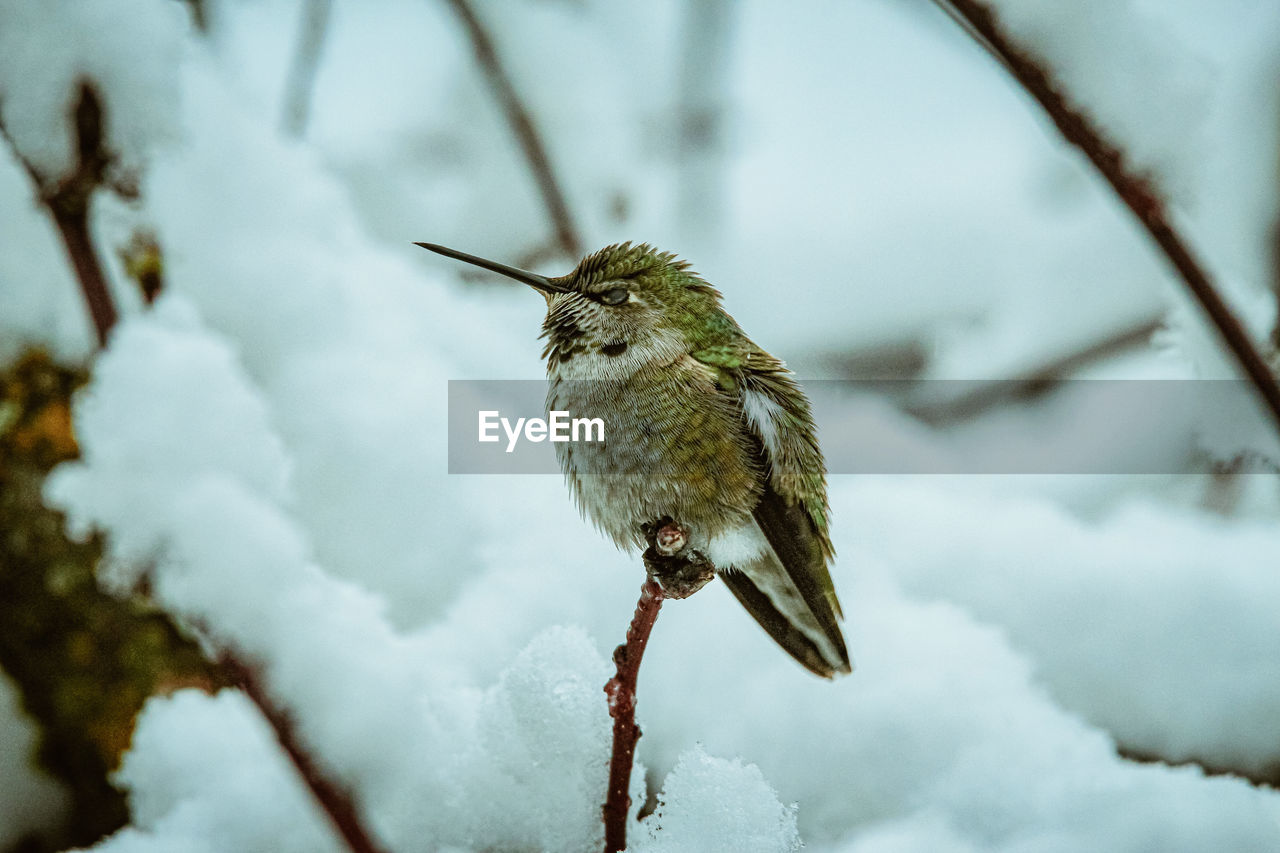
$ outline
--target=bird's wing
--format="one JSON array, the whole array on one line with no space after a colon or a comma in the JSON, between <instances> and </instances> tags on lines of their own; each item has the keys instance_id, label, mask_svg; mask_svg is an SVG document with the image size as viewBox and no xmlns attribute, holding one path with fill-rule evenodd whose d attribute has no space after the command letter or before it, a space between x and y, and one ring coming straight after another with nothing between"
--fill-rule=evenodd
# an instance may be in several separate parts
<instances>
[{"instance_id":1,"label":"bird's wing","mask_svg":"<svg viewBox=\"0 0 1280 853\"><path fill-rule=\"evenodd\" d=\"M843 615L827 565L835 557L829 536L825 470L808 401L783 364L745 339L743 345L693 353L693 357L720 371L722 392L735 395L767 476L759 503L753 511L754 525L767 544L756 557L743 559L721 577L740 602L779 644L807 668L824 677L852 670L839 622Z\"/></svg>"}]
</instances>

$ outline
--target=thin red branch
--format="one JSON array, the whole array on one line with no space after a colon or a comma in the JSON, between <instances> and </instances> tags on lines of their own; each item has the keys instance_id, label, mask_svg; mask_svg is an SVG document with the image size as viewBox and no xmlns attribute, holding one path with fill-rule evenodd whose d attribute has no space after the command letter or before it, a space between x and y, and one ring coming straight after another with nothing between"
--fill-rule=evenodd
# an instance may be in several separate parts
<instances>
[{"instance_id":1,"label":"thin red branch","mask_svg":"<svg viewBox=\"0 0 1280 853\"><path fill-rule=\"evenodd\" d=\"M1004 31L993 13L981 0L933 0L945 10L955 13L967 26L967 30L1002 63L1018 83L1042 106L1065 139L1083 152L1133 214L1137 217L1209 318L1280 428L1280 385L1239 319L1235 316L1186 241L1170 221L1165 204L1150 179L1137 173L1128 163L1122 149L1109 140L1088 116L1068 102L1061 86L1035 56L1015 44Z\"/></svg>"},{"instance_id":2,"label":"thin red branch","mask_svg":"<svg viewBox=\"0 0 1280 853\"><path fill-rule=\"evenodd\" d=\"M649 637L665 597L662 587L651 575L644 583L634 616L627 632L625 644L617 646L613 655L617 673L605 686L610 715L613 719L613 741L607 797L603 809L606 853L618 853L626 849L626 828L630 806L629 785L634 761L635 747L641 733L635 722L636 690L639 669Z\"/></svg>"},{"instance_id":3,"label":"thin red branch","mask_svg":"<svg viewBox=\"0 0 1280 853\"><path fill-rule=\"evenodd\" d=\"M267 693L257 672L229 653L225 653L220 661L220 665L230 678L259 709L275 733L278 741L312 794L353 853L384 853L385 849L378 845L364 826L359 812L350 794L326 775L298 736L293 721L287 712L275 704Z\"/></svg>"},{"instance_id":4,"label":"thin red branch","mask_svg":"<svg viewBox=\"0 0 1280 853\"><path fill-rule=\"evenodd\" d=\"M510 76L502 64L492 39L467 0L448 0L465 27L476 57L532 172L556 234L556 242L567 255L575 260L582 255L582 244L549 156L530 114L517 92Z\"/></svg>"}]
</instances>

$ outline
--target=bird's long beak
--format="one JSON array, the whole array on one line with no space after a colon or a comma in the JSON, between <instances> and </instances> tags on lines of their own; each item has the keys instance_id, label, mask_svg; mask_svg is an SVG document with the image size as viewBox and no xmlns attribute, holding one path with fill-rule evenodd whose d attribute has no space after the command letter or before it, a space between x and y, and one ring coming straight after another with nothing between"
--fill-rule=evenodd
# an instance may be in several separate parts
<instances>
[{"instance_id":1,"label":"bird's long beak","mask_svg":"<svg viewBox=\"0 0 1280 853\"><path fill-rule=\"evenodd\" d=\"M547 295L564 292L565 288L553 282L546 277L497 262L472 255L432 243L418 242L414 244L430 251L480 267L524 283Z\"/></svg>"}]
</instances>

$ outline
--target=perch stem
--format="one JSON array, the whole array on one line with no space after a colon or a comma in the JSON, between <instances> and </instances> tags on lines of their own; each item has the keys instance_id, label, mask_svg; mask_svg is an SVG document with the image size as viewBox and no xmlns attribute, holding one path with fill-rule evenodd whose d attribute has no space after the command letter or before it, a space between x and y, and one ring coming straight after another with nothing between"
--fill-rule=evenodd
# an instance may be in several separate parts
<instances>
[{"instance_id":1,"label":"perch stem","mask_svg":"<svg viewBox=\"0 0 1280 853\"><path fill-rule=\"evenodd\" d=\"M614 656L616 674L605 686L610 715L613 719L613 741L607 797L603 809L606 853L621 853L627 846L626 837L627 819L630 807L629 786L634 761L635 747L641 733L635 722L636 688L639 669L647 643L665 597L662 586L651 576L646 578L633 618L626 635L626 642L615 649Z\"/></svg>"}]
</instances>

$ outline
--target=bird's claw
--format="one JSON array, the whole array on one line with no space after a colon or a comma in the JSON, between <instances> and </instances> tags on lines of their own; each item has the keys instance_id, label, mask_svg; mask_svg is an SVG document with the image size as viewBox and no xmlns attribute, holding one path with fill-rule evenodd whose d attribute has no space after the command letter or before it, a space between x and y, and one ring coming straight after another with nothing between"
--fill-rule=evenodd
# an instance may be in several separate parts
<instances>
[{"instance_id":1,"label":"bird's claw","mask_svg":"<svg viewBox=\"0 0 1280 853\"><path fill-rule=\"evenodd\" d=\"M714 566L701 551L687 547L689 538L686 528L669 518L663 518L643 528L649 545L643 556L648 575L662 588L664 598L677 599L687 598L705 586L714 576Z\"/></svg>"},{"instance_id":2,"label":"bird's claw","mask_svg":"<svg viewBox=\"0 0 1280 853\"><path fill-rule=\"evenodd\" d=\"M687 542L687 537L684 529L678 523L670 522L660 526L654 533L653 547L660 556L671 557L683 550Z\"/></svg>"}]
</instances>

